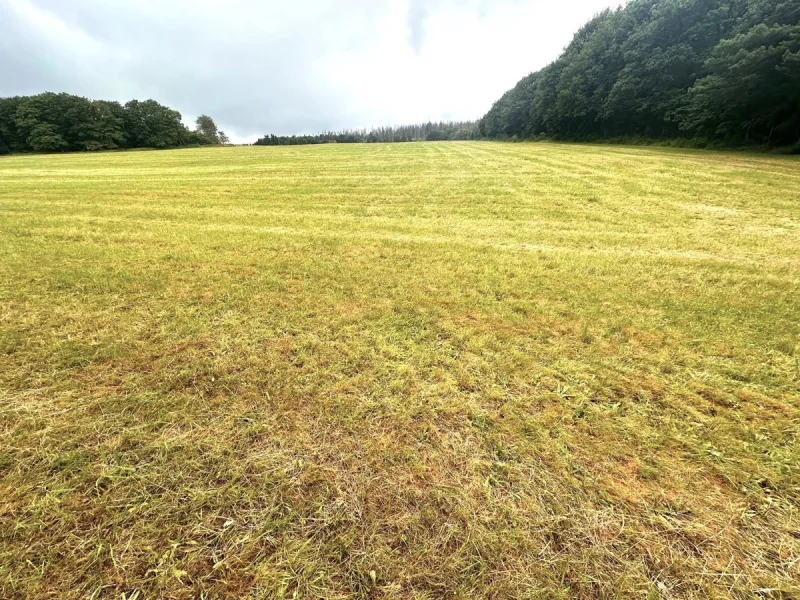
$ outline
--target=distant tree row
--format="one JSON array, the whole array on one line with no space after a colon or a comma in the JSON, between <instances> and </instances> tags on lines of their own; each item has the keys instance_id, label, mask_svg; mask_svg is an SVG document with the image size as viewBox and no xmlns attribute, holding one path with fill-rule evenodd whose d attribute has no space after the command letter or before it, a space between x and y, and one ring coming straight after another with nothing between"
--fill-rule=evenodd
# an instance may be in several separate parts
<instances>
[{"instance_id":1,"label":"distant tree row","mask_svg":"<svg viewBox=\"0 0 800 600\"><path fill-rule=\"evenodd\" d=\"M384 127L369 129L345 130L337 132L327 132L315 135L301 135L283 136L267 135L257 140L254 145L300 145L334 143L379 143L450 140L466 140L477 139L479 135L476 122L429 122L428 123L389 127Z\"/></svg>"},{"instance_id":2,"label":"distant tree row","mask_svg":"<svg viewBox=\"0 0 800 600\"><path fill-rule=\"evenodd\" d=\"M482 138L531 138L539 136L578 140L632 136L662 138L692 137L720 143L781 145L797 143L800 138L800 2L796 0L633 0L620 9L600 13L580 29L562 55L547 67L526 77L502 97L478 123Z\"/></svg>"},{"instance_id":3,"label":"distant tree row","mask_svg":"<svg viewBox=\"0 0 800 600\"><path fill-rule=\"evenodd\" d=\"M141 101L133 100L123 105L117 102L89 99L64 93L59 94L47 92L35 96L0 98L0 154L29 151L48 152L126 148L160 148L227 143L227 136L217 128L210 116L202 115L197 119L197 129L192 131L182 124L180 113L152 100Z\"/></svg>"}]
</instances>

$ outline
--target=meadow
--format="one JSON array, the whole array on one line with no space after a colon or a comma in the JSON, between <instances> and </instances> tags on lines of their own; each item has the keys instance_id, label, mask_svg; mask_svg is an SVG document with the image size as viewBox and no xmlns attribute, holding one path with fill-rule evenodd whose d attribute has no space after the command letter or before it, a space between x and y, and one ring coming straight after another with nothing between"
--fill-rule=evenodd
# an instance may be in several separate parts
<instances>
[{"instance_id":1,"label":"meadow","mask_svg":"<svg viewBox=\"0 0 800 600\"><path fill-rule=\"evenodd\" d=\"M582 598L800 598L800 159L794 157L670 149L580 145L450 142L382 145L208 148L154 151L0 157L0 598L176 598Z\"/></svg>"}]
</instances>

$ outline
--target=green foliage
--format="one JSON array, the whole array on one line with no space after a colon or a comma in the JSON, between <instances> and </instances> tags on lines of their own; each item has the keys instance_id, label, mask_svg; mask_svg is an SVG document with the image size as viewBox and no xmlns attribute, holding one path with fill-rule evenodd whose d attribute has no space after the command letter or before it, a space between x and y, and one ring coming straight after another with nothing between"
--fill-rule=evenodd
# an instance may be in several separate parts
<instances>
[{"instance_id":1,"label":"green foliage","mask_svg":"<svg viewBox=\"0 0 800 600\"><path fill-rule=\"evenodd\" d=\"M446 134L439 130L434 130L426 135L426 141L440 141L448 139Z\"/></svg>"},{"instance_id":2,"label":"green foliage","mask_svg":"<svg viewBox=\"0 0 800 600\"><path fill-rule=\"evenodd\" d=\"M22 146L23 144L15 122L15 115L20 102L22 98L16 97L0 98L0 140L2 140L1 146L7 148L10 152Z\"/></svg>"},{"instance_id":3,"label":"green foliage","mask_svg":"<svg viewBox=\"0 0 800 600\"><path fill-rule=\"evenodd\" d=\"M18 150L50 151L71 150L91 150L117 147L122 141L124 136L122 116L122 108L117 102L91 101L80 97L63 94L46 93L35 96L3 100L7 102L14 99L16 108L13 113L5 112L4 127L9 130L13 130L16 143L13 149Z\"/></svg>"},{"instance_id":4,"label":"green foliage","mask_svg":"<svg viewBox=\"0 0 800 600\"><path fill-rule=\"evenodd\" d=\"M89 144L93 144L96 149L112 149L124 145L125 138L124 123L124 109L118 102L98 101L93 101L94 113L94 118L92 132L92 142L87 143L87 149L94 149L89 147Z\"/></svg>"},{"instance_id":5,"label":"green foliage","mask_svg":"<svg viewBox=\"0 0 800 600\"><path fill-rule=\"evenodd\" d=\"M186 128L182 125L180 113L160 104L153 100L140 101L133 100L126 103L124 118L126 135L129 145L136 147L166 148L183 145L189 136Z\"/></svg>"},{"instance_id":6,"label":"green foliage","mask_svg":"<svg viewBox=\"0 0 800 600\"><path fill-rule=\"evenodd\" d=\"M700 137L731 144L755 143L791 144L800 136L800 11L797 3L772 0L634 0L621 9L601 12L581 29L557 61L523 79L501 98L479 123L480 134L489 138L534 137L543 134L554 138L584 140L623 137L675 138L680 137Z\"/></svg>"},{"instance_id":7,"label":"green foliage","mask_svg":"<svg viewBox=\"0 0 800 600\"><path fill-rule=\"evenodd\" d=\"M210 138L207 132L191 132L182 124L180 113L151 100L142 101L134 100L123 106L118 102L88 99L63 93L58 94L47 92L36 96L0 98L0 154L18 151L30 151L45 152L149 147L161 148L218 143L216 127L210 117L204 116L212 125L214 134Z\"/></svg>"},{"instance_id":8,"label":"green foliage","mask_svg":"<svg viewBox=\"0 0 800 600\"><path fill-rule=\"evenodd\" d=\"M419 124L356 130L345 130L337 132L327 132L315 135L289 136L267 135L256 141L254 145L300 145L334 143L384 143L445 140L474 140L480 137L476 123L470 122L430 122Z\"/></svg>"},{"instance_id":9,"label":"green foliage","mask_svg":"<svg viewBox=\"0 0 800 600\"><path fill-rule=\"evenodd\" d=\"M48 123L37 123L31 127L28 142L33 150L38 151L57 151L65 148L69 145L59 133L56 126Z\"/></svg>"},{"instance_id":10,"label":"green foliage","mask_svg":"<svg viewBox=\"0 0 800 600\"><path fill-rule=\"evenodd\" d=\"M196 120L196 127L195 132L199 135L201 140L207 144L221 144L218 129L212 118L207 115L200 115Z\"/></svg>"},{"instance_id":11,"label":"green foliage","mask_svg":"<svg viewBox=\"0 0 800 600\"><path fill-rule=\"evenodd\" d=\"M774 137L783 142L790 141L800 129L800 27L784 25L769 26L762 23L745 32L719 44L705 63L709 75L699 80L689 91L689 99L682 128L725 138L741 139L743 132L745 141L756 140L771 143Z\"/></svg>"}]
</instances>

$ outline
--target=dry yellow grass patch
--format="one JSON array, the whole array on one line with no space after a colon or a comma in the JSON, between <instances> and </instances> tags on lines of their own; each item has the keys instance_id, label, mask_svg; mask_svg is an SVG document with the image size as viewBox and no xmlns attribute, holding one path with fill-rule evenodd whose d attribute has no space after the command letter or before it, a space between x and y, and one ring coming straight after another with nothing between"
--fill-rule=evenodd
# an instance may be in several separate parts
<instances>
[{"instance_id":1,"label":"dry yellow grass patch","mask_svg":"<svg viewBox=\"0 0 800 600\"><path fill-rule=\"evenodd\" d=\"M0 596L6 598L792 598L800 596L800 367L800 163L797 159L694 151L544 144L430 143L279 148L234 148L1 158L0 171Z\"/></svg>"}]
</instances>

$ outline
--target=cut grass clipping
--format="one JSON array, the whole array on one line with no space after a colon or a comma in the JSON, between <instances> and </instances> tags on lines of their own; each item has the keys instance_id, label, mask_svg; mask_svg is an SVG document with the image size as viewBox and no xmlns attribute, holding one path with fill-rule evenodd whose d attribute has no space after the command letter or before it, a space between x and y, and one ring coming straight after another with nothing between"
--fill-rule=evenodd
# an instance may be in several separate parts
<instances>
[{"instance_id":1,"label":"cut grass clipping","mask_svg":"<svg viewBox=\"0 0 800 600\"><path fill-rule=\"evenodd\" d=\"M0 594L2 598L670 598L800 598L800 367L800 161L795 158L678 150L544 144L444 143L211 149L1 158L0 165Z\"/></svg>"}]
</instances>

